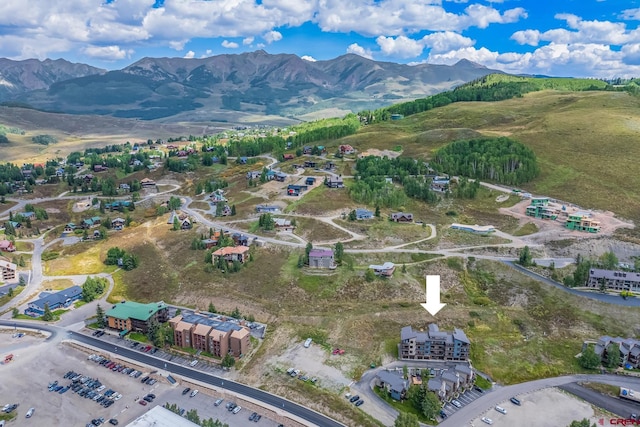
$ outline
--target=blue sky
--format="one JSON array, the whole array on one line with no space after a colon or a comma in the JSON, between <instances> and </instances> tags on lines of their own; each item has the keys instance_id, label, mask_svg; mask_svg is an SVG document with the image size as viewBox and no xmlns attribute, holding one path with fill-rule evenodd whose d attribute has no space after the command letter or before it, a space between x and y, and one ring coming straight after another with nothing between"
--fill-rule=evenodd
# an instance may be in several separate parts
<instances>
[{"instance_id":1,"label":"blue sky","mask_svg":"<svg viewBox=\"0 0 640 427\"><path fill-rule=\"evenodd\" d=\"M145 56L197 58L265 49L268 53L292 53L311 61L331 59L346 53L353 53L377 60L414 64L418 63L451 64L465 58L483 65L508 72L583 77L640 77L640 0L285 0L5 0L0 3L0 56L18 60L30 58L61 58L109 69L122 68Z\"/></svg>"}]
</instances>

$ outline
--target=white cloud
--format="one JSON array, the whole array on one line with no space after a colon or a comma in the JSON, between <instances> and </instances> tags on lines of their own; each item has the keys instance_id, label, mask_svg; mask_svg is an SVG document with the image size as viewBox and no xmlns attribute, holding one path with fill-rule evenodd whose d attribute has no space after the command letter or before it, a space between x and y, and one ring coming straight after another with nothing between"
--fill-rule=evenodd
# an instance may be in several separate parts
<instances>
[{"instance_id":1,"label":"white cloud","mask_svg":"<svg viewBox=\"0 0 640 427\"><path fill-rule=\"evenodd\" d=\"M128 58L133 54L133 50L129 49L122 49L118 46L112 45L114 46L90 46L83 49L82 52L86 55L91 57L95 59L108 60L108 61L117 60Z\"/></svg>"},{"instance_id":2,"label":"white cloud","mask_svg":"<svg viewBox=\"0 0 640 427\"><path fill-rule=\"evenodd\" d=\"M266 42L268 44L278 41L282 39L282 35L280 32L272 30L266 33L262 36L263 38Z\"/></svg>"},{"instance_id":3,"label":"white cloud","mask_svg":"<svg viewBox=\"0 0 640 427\"><path fill-rule=\"evenodd\" d=\"M245 45L250 45L254 42L254 38L252 35L251 37L247 37L242 40L242 44Z\"/></svg>"},{"instance_id":4,"label":"white cloud","mask_svg":"<svg viewBox=\"0 0 640 427\"><path fill-rule=\"evenodd\" d=\"M300 58L302 59L311 62L316 62L316 59L313 57L308 55L304 55Z\"/></svg>"},{"instance_id":5,"label":"white cloud","mask_svg":"<svg viewBox=\"0 0 640 427\"><path fill-rule=\"evenodd\" d=\"M538 46L540 39L540 31L536 30L527 29L527 30L518 31L512 34L511 39L522 45Z\"/></svg>"},{"instance_id":6,"label":"white cloud","mask_svg":"<svg viewBox=\"0 0 640 427\"><path fill-rule=\"evenodd\" d=\"M404 36L400 36L396 38L380 36L376 40L376 42L380 47L383 54L389 56L393 56L403 58L412 58L420 55L423 50L423 45L418 41Z\"/></svg>"},{"instance_id":7,"label":"white cloud","mask_svg":"<svg viewBox=\"0 0 640 427\"><path fill-rule=\"evenodd\" d=\"M346 52L349 53L355 54L368 59L373 59L372 53L370 49L366 49L358 44L356 43L352 43L354 44L349 45Z\"/></svg>"},{"instance_id":8,"label":"white cloud","mask_svg":"<svg viewBox=\"0 0 640 427\"><path fill-rule=\"evenodd\" d=\"M475 41L469 38L454 32L448 31L443 32L438 32L427 35L422 38L422 43L431 50L431 53L444 52L474 45Z\"/></svg>"},{"instance_id":9,"label":"white cloud","mask_svg":"<svg viewBox=\"0 0 640 427\"><path fill-rule=\"evenodd\" d=\"M239 44L235 42L231 42L227 40L223 40L221 44L222 47L230 49L235 49L239 47Z\"/></svg>"},{"instance_id":10,"label":"white cloud","mask_svg":"<svg viewBox=\"0 0 640 427\"><path fill-rule=\"evenodd\" d=\"M465 10L468 16L469 26L475 26L481 28L486 28L493 23L511 23L516 22L521 18L527 18L527 13L522 7L507 10L501 15L499 11L492 7L478 4L474 4L467 7Z\"/></svg>"},{"instance_id":11,"label":"white cloud","mask_svg":"<svg viewBox=\"0 0 640 427\"><path fill-rule=\"evenodd\" d=\"M620 16L621 19L630 20L640 20L640 8L635 8L631 9L628 9L624 10Z\"/></svg>"},{"instance_id":12,"label":"white cloud","mask_svg":"<svg viewBox=\"0 0 640 427\"><path fill-rule=\"evenodd\" d=\"M554 76L591 77L633 77L640 74L640 45L627 45L620 51L612 50L608 45L592 43L561 44L551 43L548 45L540 47L531 52L523 53L508 52L500 53L482 47L478 49L471 47L464 48L444 53L430 54L427 62L451 65L462 59L467 59L484 65L490 68L497 69L512 73L544 74Z\"/></svg>"},{"instance_id":13,"label":"white cloud","mask_svg":"<svg viewBox=\"0 0 640 427\"><path fill-rule=\"evenodd\" d=\"M195 52L191 50L185 54L183 58L187 59L191 59L195 57Z\"/></svg>"},{"instance_id":14,"label":"white cloud","mask_svg":"<svg viewBox=\"0 0 640 427\"><path fill-rule=\"evenodd\" d=\"M180 51L184 49L185 45L188 41L189 40L178 40L174 41L171 41L168 43L170 48L175 50Z\"/></svg>"}]
</instances>

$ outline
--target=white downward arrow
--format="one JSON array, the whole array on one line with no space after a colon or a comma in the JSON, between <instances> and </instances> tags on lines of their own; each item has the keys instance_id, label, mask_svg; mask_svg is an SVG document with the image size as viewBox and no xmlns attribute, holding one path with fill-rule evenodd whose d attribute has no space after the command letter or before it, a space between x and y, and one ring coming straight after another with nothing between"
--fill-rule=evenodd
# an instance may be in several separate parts
<instances>
[{"instance_id":1,"label":"white downward arrow","mask_svg":"<svg viewBox=\"0 0 640 427\"><path fill-rule=\"evenodd\" d=\"M440 275L426 275L426 302L420 304L434 317L446 304L440 302Z\"/></svg>"}]
</instances>

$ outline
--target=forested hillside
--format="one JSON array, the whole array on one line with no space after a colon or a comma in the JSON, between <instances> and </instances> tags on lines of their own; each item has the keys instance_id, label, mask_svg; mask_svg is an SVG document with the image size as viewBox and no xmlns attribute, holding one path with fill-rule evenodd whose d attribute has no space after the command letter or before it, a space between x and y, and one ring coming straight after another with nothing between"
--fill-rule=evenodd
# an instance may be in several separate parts
<instances>
[{"instance_id":1,"label":"forested hillside","mask_svg":"<svg viewBox=\"0 0 640 427\"><path fill-rule=\"evenodd\" d=\"M430 166L439 172L463 176L471 178L486 179L509 185L517 185L533 180L539 173L536 156L530 148L514 140L504 137L491 139L487 138L453 142L436 151Z\"/></svg>"}]
</instances>

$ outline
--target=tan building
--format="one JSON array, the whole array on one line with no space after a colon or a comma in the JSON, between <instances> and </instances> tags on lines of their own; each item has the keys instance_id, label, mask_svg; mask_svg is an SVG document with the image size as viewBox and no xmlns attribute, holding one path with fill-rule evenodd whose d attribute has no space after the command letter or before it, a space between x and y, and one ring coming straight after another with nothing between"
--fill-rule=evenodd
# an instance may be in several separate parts
<instances>
[{"instance_id":1,"label":"tan building","mask_svg":"<svg viewBox=\"0 0 640 427\"><path fill-rule=\"evenodd\" d=\"M17 265L13 263L0 259L0 277L3 282L15 281L17 276Z\"/></svg>"},{"instance_id":2,"label":"tan building","mask_svg":"<svg viewBox=\"0 0 640 427\"><path fill-rule=\"evenodd\" d=\"M105 313L109 327L120 331L123 336L127 333L133 331L146 333L150 322L154 320L160 323L167 322L168 306L163 302L145 304L129 301L124 301L116 304L109 310Z\"/></svg>"},{"instance_id":3,"label":"tan building","mask_svg":"<svg viewBox=\"0 0 640 427\"><path fill-rule=\"evenodd\" d=\"M197 314L189 314L184 317L179 315L170 320L169 323L174 333L174 341L175 345L185 348L192 348L206 352L221 358L228 354L232 354L235 357L239 357L247 352L249 348L249 340L250 332L246 327L234 322L219 320Z\"/></svg>"},{"instance_id":4,"label":"tan building","mask_svg":"<svg viewBox=\"0 0 640 427\"><path fill-rule=\"evenodd\" d=\"M231 351L234 356L238 356L244 354L248 351L249 343L249 338L250 332L245 328L241 328L243 329L231 331L230 341Z\"/></svg>"}]
</instances>

